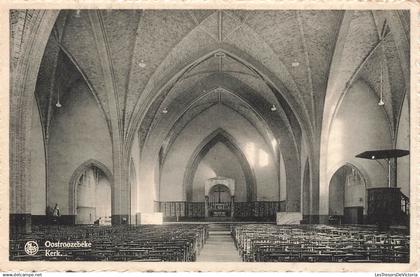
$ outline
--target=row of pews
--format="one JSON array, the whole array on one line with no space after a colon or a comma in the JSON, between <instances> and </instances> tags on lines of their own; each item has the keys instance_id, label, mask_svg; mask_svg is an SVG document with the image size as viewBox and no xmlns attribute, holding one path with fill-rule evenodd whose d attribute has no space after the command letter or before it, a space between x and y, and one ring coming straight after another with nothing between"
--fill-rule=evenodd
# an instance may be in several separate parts
<instances>
[{"instance_id":1,"label":"row of pews","mask_svg":"<svg viewBox=\"0 0 420 277\"><path fill-rule=\"evenodd\" d=\"M208 238L208 225L194 224L172 224L170 225L116 226L34 226L31 234L24 235L12 234L10 241L10 260L50 260L61 261L65 260L74 261L141 261L145 262L164 261L181 261L186 262L195 261L200 251ZM76 247L64 243L64 247L52 247L47 241L54 243L59 242L65 243L70 242L83 242L92 243L90 247ZM28 255L25 251L25 244L29 241L35 241L39 247L39 251L34 255ZM60 256L55 256L56 250L60 251Z\"/></svg>"},{"instance_id":2,"label":"row of pews","mask_svg":"<svg viewBox=\"0 0 420 277\"><path fill-rule=\"evenodd\" d=\"M402 230L381 232L372 227L356 226L341 226L337 227L322 225L281 225L259 224L247 224L232 226L232 234L243 261L250 262L368 262L409 263L409 235Z\"/></svg>"}]
</instances>

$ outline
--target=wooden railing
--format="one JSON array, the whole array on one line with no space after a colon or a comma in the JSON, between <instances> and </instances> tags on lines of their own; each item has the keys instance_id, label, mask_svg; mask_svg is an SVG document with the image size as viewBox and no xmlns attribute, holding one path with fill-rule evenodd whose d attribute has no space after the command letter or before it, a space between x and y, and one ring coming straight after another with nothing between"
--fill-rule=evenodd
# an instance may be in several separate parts
<instances>
[{"instance_id":1,"label":"wooden railing","mask_svg":"<svg viewBox=\"0 0 420 277\"><path fill-rule=\"evenodd\" d=\"M409 216L409 207L410 203L409 198L404 194L402 193L400 194L401 198L401 211L408 216Z\"/></svg>"},{"instance_id":2,"label":"wooden railing","mask_svg":"<svg viewBox=\"0 0 420 277\"><path fill-rule=\"evenodd\" d=\"M231 202L219 202L221 203L215 202L210 202L208 203L208 207L209 209L220 210L230 210L231 208Z\"/></svg>"},{"instance_id":3,"label":"wooden railing","mask_svg":"<svg viewBox=\"0 0 420 277\"><path fill-rule=\"evenodd\" d=\"M163 217L194 218L201 218L205 216L205 206L204 202L197 202L175 201L171 201L169 202L156 202L158 207L158 211L163 213Z\"/></svg>"},{"instance_id":4,"label":"wooden railing","mask_svg":"<svg viewBox=\"0 0 420 277\"><path fill-rule=\"evenodd\" d=\"M234 218L245 220L253 220L268 219L275 220L276 212L285 211L285 201L253 201L251 202L234 202ZM154 202L158 212L162 212L164 218L192 219L197 218L205 218L205 202L171 201L167 202Z\"/></svg>"},{"instance_id":5,"label":"wooden railing","mask_svg":"<svg viewBox=\"0 0 420 277\"><path fill-rule=\"evenodd\" d=\"M236 218L253 219L268 218L275 219L276 213L281 211L285 211L285 201L254 201L252 202L235 202L234 213Z\"/></svg>"}]
</instances>

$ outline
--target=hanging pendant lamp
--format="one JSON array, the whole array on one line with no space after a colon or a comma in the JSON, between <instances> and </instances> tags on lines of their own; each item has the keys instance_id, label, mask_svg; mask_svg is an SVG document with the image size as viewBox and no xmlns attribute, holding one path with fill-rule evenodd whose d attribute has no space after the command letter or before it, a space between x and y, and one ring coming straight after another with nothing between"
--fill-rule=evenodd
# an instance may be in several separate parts
<instances>
[{"instance_id":1,"label":"hanging pendant lamp","mask_svg":"<svg viewBox=\"0 0 420 277\"><path fill-rule=\"evenodd\" d=\"M270 109L272 112L276 111L277 109L278 108L274 105L276 104L273 104Z\"/></svg>"},{"instance_id":2,"label":"hanging pendant lamp","mask_svg":"<svg viewBox=\"0 0 420 277\"><path fill-rule=\"evenodd\" d=\"M58 108L62 107L61 103L60 102L60 96L59 87L57 90L57 100L56 107Z\"/></svg>"},{"instance_id":3,"label":"hanging pendant lamp","mask_svg":"<svg viewBox=\"0 0 420 277\"><path fill-rule=\"evenodd\" d=\"M379 106L383 106L385 104L383 100L383 62L382 58L381 58L380 79L380 99L378 104Z\"/></svg>"}]
</instances>

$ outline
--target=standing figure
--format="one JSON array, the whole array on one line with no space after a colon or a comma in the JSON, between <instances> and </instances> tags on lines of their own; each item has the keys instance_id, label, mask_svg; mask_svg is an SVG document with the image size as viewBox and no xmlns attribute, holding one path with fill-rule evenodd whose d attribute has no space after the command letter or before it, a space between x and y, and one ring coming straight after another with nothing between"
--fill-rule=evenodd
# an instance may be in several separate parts
<instances>
[{"instance_id":1,"label":"standing figure","mask_svg":"<svg viewBox=\"0 0 420 277\"><path fill-rule=\"evenodd\" d=\"M58 225L59 223L60 212L58 204L56 203L52 214L53 222Z\"/></svg>"}]
</instances>

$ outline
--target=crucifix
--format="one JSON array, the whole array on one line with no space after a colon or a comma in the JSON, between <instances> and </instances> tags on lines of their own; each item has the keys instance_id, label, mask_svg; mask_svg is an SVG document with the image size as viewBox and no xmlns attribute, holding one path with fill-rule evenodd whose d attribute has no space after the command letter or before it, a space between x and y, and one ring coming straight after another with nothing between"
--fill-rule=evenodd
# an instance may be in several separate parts
<instances>
[{"instance_id":1,"label":"crucifix","mask_svg":"<svg viewBox=\"0 0 420 277\"><path fill-rule=\"evenodd\" d=\"M217 185L216 190L214 192L218 193L218 203L221 203L221 194L222 192L226 192L226 190L222 190L222 186L221 185Z\"/></svg>"}]
</instances>

